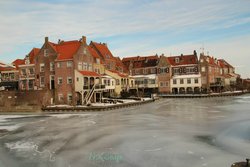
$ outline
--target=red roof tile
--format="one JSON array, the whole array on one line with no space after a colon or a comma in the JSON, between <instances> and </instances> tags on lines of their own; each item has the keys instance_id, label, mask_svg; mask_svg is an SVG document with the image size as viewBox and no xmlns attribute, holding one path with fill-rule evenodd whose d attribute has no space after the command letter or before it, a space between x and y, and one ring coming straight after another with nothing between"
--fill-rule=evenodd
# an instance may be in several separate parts
<instances>
[{"instance_id":1,"label":"red roof tile","mask_svg":"<svg viewBox=\"0 0 250 167\"><path fill-rule=\"evenodd\" d=\"M17 70L20 64L21 65L25 64L25 60L23 59L17 59L11 63L16 67Z\"/></svg>"},{"instance_id":2,"label":"red roof tile","mask_svg":"<svg viewBox=\"0 0 250 167\"><path fill-rule=\"evenodd\" d=\"M81 44L81 42L80 42L76 40L77 41L72 41L62 42L59 44L55 45L56 49L56 50L58 54L57 60L64 60L73 59L73 55L77 52Z\"/></svg>"},{"instance_id":3,"label":"red roof tile","mask_svg":"<svg viewBox=\"0 0 250 167\"><path fill-rule=\"evenodd\" d=\"M183 65L198 64L198 59L196 55L182 55L184 56L179 56L167 57L169 62L170 62L170 64L174 66ZM179 63L176 62L176 58L179 58Z\"/></svg>"},{"instance_id":4,"label":"red roof tile","mask_svg":"<svg viewBox=\"0 0 250 167\"><path fill-rule=\"evenodd\" d=\"M233 68L233 66L231 65L223 59L219 59L218 61L221 68Z\"/></svg>"},{"instance_id":5,"label":"red roof tile","mask_svg":"<svg viewBox=\"0 0 250 167\"><path fill-rule=\"evenodd\" d=\"M91 71L79 71L82 75L86 76L90 76L97 77L101 76L101 75L95 72Z\"/></svg>"},{"instance_id":6,"label":"red roof tile","mask_svg":"<svg viewBox=\"0 0 250 167\"><path fill-rule=\"evenodd\" d=\"M103 43L91 42L90 45L95 47L101 55L103 58L104 59L109 59L114 60L114 56L113 55L109 49L106 44Z\"/></svg>"},{"instance_id":7,"label":"red roof tile","mask_svg":"<svg viewBox=\"0 0 250 167\"><path fill-rule=\"evenodd\" d=\"M96 59L98 59L96 58L100 59L101 64L105 64L104 63L102 59L98 54L96 50L91 46L88 46L88 49L91 55Z\"/></svg>"},{"instance_id":8,"label":"red roof tile","mask_svg":"<svg viewBox=\"0 0 250 167\"><path fill-rule=\"evenodd\" d=\"M38 53L39 53L40 49L38 48L33 48L30 52L29 54L30 64L34 64L34 60Z\"/></svg>"}]
</instances>

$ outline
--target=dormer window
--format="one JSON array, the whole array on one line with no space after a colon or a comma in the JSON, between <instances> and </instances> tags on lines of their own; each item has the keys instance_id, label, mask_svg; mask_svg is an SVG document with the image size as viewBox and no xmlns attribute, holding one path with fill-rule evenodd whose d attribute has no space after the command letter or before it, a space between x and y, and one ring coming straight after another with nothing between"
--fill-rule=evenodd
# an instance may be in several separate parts
<instances>
[{"instance_id":1,"label":"dormer window","mask_svg":"<svg viewBox=\"0 0 250 167\"><path fill-rule=\"evenodd\" d=\"M175 63L179 63L179 58L175 58Z\"/></svg>"}]
</instances>

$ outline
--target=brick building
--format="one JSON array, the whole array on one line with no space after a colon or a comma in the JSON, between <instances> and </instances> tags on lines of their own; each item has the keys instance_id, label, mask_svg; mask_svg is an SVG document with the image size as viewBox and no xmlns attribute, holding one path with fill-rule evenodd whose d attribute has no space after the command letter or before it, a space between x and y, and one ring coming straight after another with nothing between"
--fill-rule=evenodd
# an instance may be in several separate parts
<instances>
[{"instance_id":1,"label":"brick building","mask_svg":"<svg viewBox=\"0 0 250 167\"><path fill-rule=\"evenodd\" d=\"M129 74L133 76L136 90L142 94L149 94L158 92L158 83L157 68L159 60L159 56L158 55L154 55L152 56L148 56L140 57L142 56L131 57L127 57L122 59L123 64L127 67L128 67Z\"/></svg>"},{"instance_id":2,"label":"brick building","mask_svg":"<svg viewBox=\"0 0 250 167\"><path fill-rule=\"evenodd\" d=\"M37 48L33 48L28 55L26 55L25 59L21 62L23 63L19 65L19 90L33 90L37 89L35 85L35 61L34 63L35 58L39 52L41 50Z\"/></svg>"},{"instance_id":3,"label":"brick building","mask_svg":"<svg viewBox=\"0 0 250 167\"><path fill-rule=\"evenodd\" d=\"M196 51L191 55L184 55L169 57L168 58L169 63L171 64L172 74L171 83L170 81L171 92L176 94L181 93L179 94L192 93L199 93L201 89L201 76L199 72L199 67L197 55Z\"/></svg>"},{"instance_id":4,"label":"brick building","mask_svg":"<svg viewBox=\"0 0 250 167\"><path fill-rule=\"evenodd\" d=\"M163 93L167 94L171 92L170 81L171 81L172 73L171 65L168 59L168 58L163 55L161 55L159 59L159 62L157 68L158 66L157 73L158 81L159 93Z\"/></svg>"}]
</instances>

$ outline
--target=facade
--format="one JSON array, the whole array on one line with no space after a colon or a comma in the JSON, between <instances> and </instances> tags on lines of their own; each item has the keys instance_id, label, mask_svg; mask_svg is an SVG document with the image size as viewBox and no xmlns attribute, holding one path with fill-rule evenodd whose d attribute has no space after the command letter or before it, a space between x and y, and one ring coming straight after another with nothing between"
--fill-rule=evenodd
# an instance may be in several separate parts
<instances>
[{"instance_id":1,"label":"facade","mask_svg":"<svg viewBox=\"0 0 250 167\"><path fill-rule=\"evenodd\" d=\"M6 90L18 90L19 72L19 66L21 63L22 65L24 61L20 59L15 59L17 60L13 61L11 65L8 65L1 63L0 66L1 80L0 85L1 89Z\"/></svg>"},{"instance_id":2,"label":"facade","mask_svg":"<svg viewBox=\"0 0 250 167\"><path fill-rule=\"evenodd\" d=\"M137 93L141 95L154 93L158 92L158 86L159 88L158 81L157 71L158 67L159 57L158 55L154 55L152 56L146 56L142 57L140 56L123 58L122 61L125 66L128 67L129 74L134 77L134 83L135 87L134 88L136 89Z\"/></svg>"},{"instance_id":3,"label":"facade","mask_svg":"<svg viewBox=\"0 0 250 167\"><path fill-rule=\"evenodd\" d=\"M127 57L122 59L115 57L109 49L106 43L91 42L87 44L85 35L79 40L66 41L60 40L56 43L50 42L47 36L41 49L33 48L27 56L23 59L16 59L10 66L0 62L0 89L29 91L27 90L41 90L48 93L44 96L46 105L57 104L80 105L87 105L92 102L101 102L103 97L117 97L125 95L129 92L136 96L149 95L153 93L157 93L166 94L170 93L179 94L207 93L212 92L231 91L236 89L239 82L240 76L235 73L234 67L224 60L211 57L202 53L199 60L195 51L190 55L184 55L169 57L161 55Z\"/></svg>"},{"instance_id":4,"label":"facade","mask_svg":"<svg viewBox=\"0 0 250 167\"><path fill-rule=\"evenodd\" d=\"M224 87L224 78L221 71L219 62L216 58L206 55L202 54L200 55L200 59L199 61L201 74L202 80L202 90L205 92L220 92Z\"/></svg>"},{"instance_id":5,"label":"facade","mask_svg":"<svg viewBox=\"0 0 250 167\"><path fill-rule=\"evenodd\" d=\"M19 65L19 90L35 90L38 88L35 85L35 64L34 60L38 53L39 53L40 49L36 48L33 48L28 55L27 55L22 63L22 64Z\"/></svg>"},{"instance_id":6,"label":"facade","mask_svg":"<svg viewBox=\"0 0 250 167\"><path fill-rule=\"evenodd\" d=\"M169 63L168 58L163 55L161 55L159 59L158 67L157 72L158 81L159 93L163 93L166 94L171 93L171 85L170 83L172 75L172 71L170 61Z\"/></svg>"},{"instance_id":7,"label":"facade","mask_svg":"<svg viewBox=\"0 0 250 167\"><path fill-rule=\"evenodd\" d=\"M201 89L201 76L199 72L199 67L197 55L196 51L195 50L193 55L184 55L178 56L168 57L168 61L170 62L172 68L171 69L172 75L170 83L171 91L171 93L178 94L182 94L189 93L187 94L194 93L200 93Z\"/></svg>"}]
</instances>

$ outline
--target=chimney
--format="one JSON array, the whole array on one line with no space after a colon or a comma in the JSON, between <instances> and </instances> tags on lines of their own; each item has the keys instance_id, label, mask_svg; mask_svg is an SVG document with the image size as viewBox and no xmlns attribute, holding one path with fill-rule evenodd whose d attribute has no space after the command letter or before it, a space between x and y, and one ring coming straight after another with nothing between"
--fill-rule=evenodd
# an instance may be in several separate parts
<instances>
[{"instance_id":1,"label":"chimney","mask_svg":"<svg viewBox=\"0 0 250 167\"><path fill-rule=\"evenodd\" d=\"M86 37L87 36L82 36L82 42L83 44L87 44Z\"/></svg>"},{"instance_id":2,"label":"chimney","mask_svg":"<svg viewBox=\"0 0 250 167\"><path fill-rule=\"evenodd\" d=\"M49 41L48 37L45 37L45 42L47 43Z\"/></svg>"},{"instance_id":3,"label":"chimney","mask_svg":"<svg viewBox=\"0 0 250 167\"><path fill-rule=\"evenodd\" d=\"M103 43L103 46L104 44L107 48L107 43Z\"/></svg>"},{"instance_id":4,"label":"chimney","mask_svg":"<svg viewBox=\"0 0 250 167\"><path fill-rule=\"evenodd\" d=\"M195 49L193 53L196 57L197 55L197 53Z\"/></svg>"}]
</instances>

